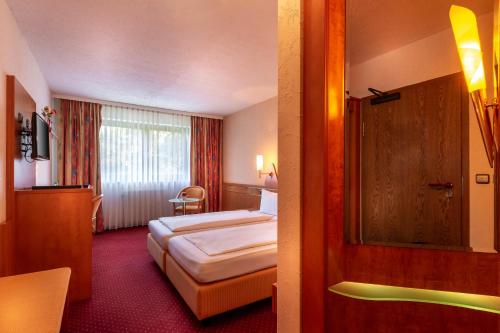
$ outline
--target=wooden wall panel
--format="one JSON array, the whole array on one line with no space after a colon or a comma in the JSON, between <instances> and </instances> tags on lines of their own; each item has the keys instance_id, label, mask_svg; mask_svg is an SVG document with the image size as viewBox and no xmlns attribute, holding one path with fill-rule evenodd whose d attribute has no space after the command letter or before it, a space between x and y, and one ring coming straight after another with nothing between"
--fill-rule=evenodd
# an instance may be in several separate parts
<instances>
[{"instance_id":1,"label":"wooden wall panel","mask_svg":"<svg viewBox=\"0 0 500 333\"><path fill-rule=\"evenodd\" d=\"M243 209L256 210L260 209L261 189L266 189L270 191L277 191L277 188L264 187L256 185L237 184L231 183L224 183L222 189L222 211Z\"/></svg>"},{"instance_id":2,"label":"wooden wall panel","mask_svg":"<svg viewBox=\"0 0 500 333\"><path fill-rule=\"evenodd\" d=\"M326 146L325 138L326 134L325 118L326 81L317 77L323 77L325 72L325 25L327 21L327 1L316 0L303 2L304 21L303 26L303 71L302 84L303 88L302 133L303 158L302 173L302 188L302 225L301 229L302 241L302 281L301 288L302 332L325 332L325 295L326 273L325 238L326 230L324 222L326 206L325 202L326 176L325 170Z\"/></svg>"},{"instance_id":3,"label":"wooden wall panel","mask_svg":"<svg viewBox=\"0 0 500 333\"><path fill-rule=\"evenodd\" d=\"M342 250L343 226L335 223L324 223L332 218L343 221L344 207L344 165L344 70L345 2L336 0L317 0L303 2L304 17L303 30L304 47L303 52L303 152L302 255L302 331L317 332L330 331L329 313L326 313L327 285L342 280ZM331 48L333 42L343 41Z\"/></svg>"},{"instance_id":4,"label":"wooden wall panel","mask_svg":"<svg viewBox=\"0 0 500 333\"><path fill-rule=\"evenodd\" d=\"M14 189L19 188L28 188L36 184L36 174L35 163L28 163L21 154L21 137L20 133L23 123L17 122L17 116L20 112L25 119L31 120L32 113L36 111L36 104L29 94L13 75L6 75L6 154L5 158L6 168L6 221L0 227L0 276L13 274L14 257L15 199Z\"/></svg>"},{"instance_id":5,"label":"wooden wall panel","mask_svg":"<svg viewBox=\"0 0 500 333\"><path fill-rule=\"evenodd\" d=\"M15 131L15 122L12 116L15 108L15 78L12 76L6 76L6 116L5 120L6 124L6 154L5 159L6 171L5 178L6 208L6 219L0 227L0 276L10 275L12 272L13 251L12 246L13 238L12 223L14 216L14 165L13 161L14 157L14 149L15 145L14 141Z\"/></svg>"},{"instance_id":6,"label":"wooden wall panel","mask_svg":"<svg viewBox=\"0 0 500 333\"><path fill-rule=\"evenodd\" d=\"M303 86L304 91L303 112L304 151L313 150L303 155L304 183L304 203L302 257L302 311L304 332L412 332L494 332L500 329L499 316L437 305L364 301L352 300L325 292L328 286L343 280L455 291L500 295L500 267L498 254L491 254L375 246L347 245L344 240L344 119L343 115L344 101L343 59L345 42L345 0L313 0L303 2L304 15Z\"/></svg>"},{"instance_id":7,"label":"wooden wall panel","mask_svg":"<svg viewBox=\"0 0 500 333\"><path fill-rule=\"evenodd\" d=\"M405 302L371 302L347 298L333 294L328 296L334 305L335 319L336 328L342 327L343 330L337 329L336 332L350 333L357 332L369 333L408 332L415 333L419 332L428 333L438 332L445 333L465 332L470 333L498 332L497 327L498 315L490 313L442 305Z\"/></svg>"},{"instance_id":8,"label":"wooden wall panel","mask_svg":"<svg viewBox=\"0 0 500 333\"><path fill-rule=\"evenodd\" d=\"M325 252L327 256L326 282L327 286L340 282L344 279L343 267L346 259L344 255L344 218L345 160L344 116L345 98L344 76L345 64L345 0L329 0L327 9L328 13L327 28L325 38L328 42L325 51L327 68L326 72L327 92L328 92L326 101L327 113L322 117L327 123L327 132L326 141L328 145L326 171L328 176L327 187L328 213L325 220L327 230ZM328 299L325 306L326 327L329 332L337 331L330 309Z\"/></svg>"}]
</instances>

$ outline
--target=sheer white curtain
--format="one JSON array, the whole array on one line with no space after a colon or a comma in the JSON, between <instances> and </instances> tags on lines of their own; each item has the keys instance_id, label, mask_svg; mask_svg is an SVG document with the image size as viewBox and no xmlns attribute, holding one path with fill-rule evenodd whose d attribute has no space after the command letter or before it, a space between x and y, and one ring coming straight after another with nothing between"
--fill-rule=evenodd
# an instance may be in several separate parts
<instances>
[{"instance_id":1,"label":"sheer white curtain","mask_svg":"<svg viewBox=\"0 0 500 333\"><path fill-rule=\"evenodd\" d=\"M102 124L100 133L101 166L104 224L105 229L113 229L144 225L150 220L163 216L170 215L172 208L167 200L174 197L181 188L187 186L190 182L190 146L191 124L189 116L112 106L102 106Z\"/></svg>"}]
</instances>

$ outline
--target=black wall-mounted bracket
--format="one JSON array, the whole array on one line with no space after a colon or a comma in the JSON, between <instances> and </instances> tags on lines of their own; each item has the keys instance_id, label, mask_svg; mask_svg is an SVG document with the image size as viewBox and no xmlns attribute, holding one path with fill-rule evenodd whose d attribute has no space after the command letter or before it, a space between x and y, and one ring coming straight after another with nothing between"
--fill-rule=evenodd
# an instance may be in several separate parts
<instances>
[{"instance_id":1,"label":"black wall-mounted bracket","mask_svg":"<svg viewBox=\"0 0 500 333\"><path fill-rule=\"evenodd\" d=\"M21 138L21 152L24 158L28 163L32 163L33 161L31 158L30 151L32 151L32 130L31 128L29 119L26 119L25 125L22 127L20 132ZM23 118L21 114L18 114L18 122L22 124L23 122Z\"/></svg>"},{"instance_id":2,"label":"black wall-mounted bracket","mask_svg":"<svg viewBox=\"0 0 500 333\"><path fill-rule=\"evenodd\" d=\"M376 105L385 103L401 99L401 95L399 92L393 93L382 92L382 91L372 88L368 88L369 91L377 97L371 99L370 101L371 105Z\"/></svg>"}]
</instances>

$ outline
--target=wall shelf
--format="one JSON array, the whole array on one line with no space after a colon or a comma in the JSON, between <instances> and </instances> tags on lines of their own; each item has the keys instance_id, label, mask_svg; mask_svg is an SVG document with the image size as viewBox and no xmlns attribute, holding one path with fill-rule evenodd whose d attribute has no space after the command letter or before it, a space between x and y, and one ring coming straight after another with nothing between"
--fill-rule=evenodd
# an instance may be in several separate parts
<instances>
[{"instance_id":1,"label":"wall shelf","mask_svg":"<svg viewBox=\"0 0 500 333\"><path fill-rule=\"evenodd\" d=\"M384 285L350 282L345 281L329 287L329 291L347 297L370 301L394 301L417 302L438 304L459 307L500 314L500 297L466 293L452 292L424 289L409 288Z\"/></svg>"}]
</instances>

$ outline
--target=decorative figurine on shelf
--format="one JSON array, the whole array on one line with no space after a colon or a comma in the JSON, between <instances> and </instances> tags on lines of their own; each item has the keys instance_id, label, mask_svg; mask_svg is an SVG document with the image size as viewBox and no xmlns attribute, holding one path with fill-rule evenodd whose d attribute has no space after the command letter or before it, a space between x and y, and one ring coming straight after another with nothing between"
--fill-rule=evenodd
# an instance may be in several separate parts
<instances>
[{"instance_id":1,"label":"decorative figurine on shelf","mask_svg":"<svg viewBox=\"0 0 500 333\"><path fill-rule=\"evenodd\" d=\"M50 106L45 106L42 111L43 114L49 126L49 133L52 133L52 117L56 115L56 110L49 107Z\"/></svg>"}]
</instances>

